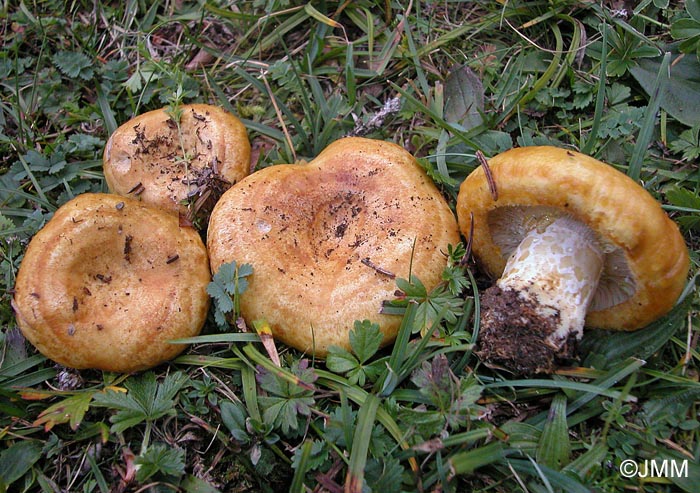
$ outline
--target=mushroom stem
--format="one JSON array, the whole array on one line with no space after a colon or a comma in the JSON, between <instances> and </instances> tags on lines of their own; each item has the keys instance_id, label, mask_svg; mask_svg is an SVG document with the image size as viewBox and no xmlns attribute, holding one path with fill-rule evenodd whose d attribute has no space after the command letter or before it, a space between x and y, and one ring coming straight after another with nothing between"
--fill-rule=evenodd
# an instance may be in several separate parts
<instances>
[{"instance_id":1,"label":"mushroom stem","mask_svg":"<svg viewBox=\"0 0 700 493\"><path fill-rule=\"evenodd\" d=\"M603 252L593 232L584 224L568 216L541 218L532 226L508 260L504 272L494 287L487 290L482 301L481 337L479 354L482 358L504 366L518 373L550 372L556 359L571 357L576 340L581 338L587 310L595 292L603 267Z\"/></svg>"}]
</instances>

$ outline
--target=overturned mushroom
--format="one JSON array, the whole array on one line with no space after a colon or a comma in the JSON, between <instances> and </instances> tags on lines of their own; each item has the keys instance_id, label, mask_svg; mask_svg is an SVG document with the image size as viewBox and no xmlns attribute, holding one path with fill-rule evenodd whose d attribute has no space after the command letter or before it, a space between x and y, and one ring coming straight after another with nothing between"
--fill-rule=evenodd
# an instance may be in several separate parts
<instances>
[{"instance_id":1,"label":"overturned mushroom","mask_svg":"<svg viewBox=\"0 0 700 493\"><path fill-rule=\"evenodd\" d=\"M639 329L668 312L682 291L689 266L688 252L678 228L649 193L625 175L605 164L579 153L551 147L526 147L507 151L489 160L490 178L482 165L461 184L457 204L457 212L461 231L467 235L473 226L473 250L476 258L492 276L500 279L483 294L479 354L484 359L518 373L549 372L558 360L571 357L585 325L599 328L629 330Z\"/></svg>"},{"instance_id":2,"label":"overturned mushroom","mask_svg":"<svg viewBox=\"0 0 700 493\"><path fill-rule=\"evenodd\" d=\"M177 216L147 206L135 200L110 194L83 194L60 207L49 222L31 239L17 276L13 304L19 326L26 338L47 357L65 366L79 369L90 368L119 372L131 372L148 368L175 357L185 346L167 343L172 339L197 335L205 322L209 301L206 289L210 276L206 248L195 229L179 227Z\"/></svg>"},{"instance_id":3,"label":"overturned mushroom","mask_svg":"<svg viewBox=\"0 0 700 493\"><path fill-rule=\"evenodd\" d=\"M251 149L245 128L238 118L218 107L204 104L190 104L169 110L165 108L148 112L138 116L121 125L111 136L106 145L103 158L105 179L111 192L121 195L139 199L148 204L194 218L201 216L206 218L221 194L233 184L249 174Z\"/></svg>"},{"instance_id":4,"label":"overturned mushroom","mask_svg":"<svg viewBox=\"0 0 700 493\"><path fill-rule=\"evenodd\" d=\"M460 241L456 221L446 202L430 179L410 154L395 144L360 138L345 138L333 143L309 164L272 166L250 175L224 194L212 213L208 229L208 245L213 273L223 264L233 261L252 264L254 270L248 288L241 297L241 313L247 320L266 319L275 337L293 347L323 357L331 344L349 348L348 336L354 321L367 319L380 324L386 345L395 338L400 322L398 317L380 313L383 301L394 298L395 276L408 277L409 271L420 278L429 289L438 284L444 265L447 245Z\"/></svg>"}]
</instances>

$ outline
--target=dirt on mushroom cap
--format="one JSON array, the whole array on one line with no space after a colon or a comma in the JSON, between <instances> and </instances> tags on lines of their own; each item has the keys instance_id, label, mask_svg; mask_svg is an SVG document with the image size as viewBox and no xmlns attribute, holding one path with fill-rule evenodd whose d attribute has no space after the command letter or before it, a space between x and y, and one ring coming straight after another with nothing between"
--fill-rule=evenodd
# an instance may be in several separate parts
<instances>
[{"instance_id":1,"label":"dirt on mushroom cap","mask_svg":"<svg viewBox=\"0 0 700 493\"><path fill-rule=\"evenodd\" d=\"M358 138L347 138L335 142L307 165L279 165L264 169L243 180L226 192L212 214L208 231L208 244L214 273L224 262L251 263L254 270L248 289L241 298L241 311L247 320L262 318L269 322L275 337L296 348L323 356L331 344L348 347L348 333L354 321L368 319L379 323L385 335L385 344L394 338L400 321L398 317L379 314L383 301L394 297L395 276L408 277L410 268L429 288L437 283L445 263L446 246L459 242L456 220L434 184L406 150L390 143Z\"/></svg>"},{"instance_id":2,"label":"dirt on mushroom cap","mask_svg":"<svg viewBox=\"0 0 700 493\"><path fill-rule=\"evenodd\" d=\"M47 357L71 368L91 368L120 372L129 372L148 368L176 356L186 346L167 343L169 339L193 336L199 333L205 321L209 303L206 287L210 279L206 250L197 232L190 228L180 228L174 215L148 207L135 200L109 194L82 194L59 208L52 219L31 241L18 273L13 303L20 328L28 339Z\"/></svg>"},{"instance_id":3,"label":"dirt on mushroom cap","mask_svg":"<svg viewBox=\"0 0 700 493\"><path fill-rule=\"evenodd\" d=\"M110 191L117 194L136 198L165 210L192 216L200 212L206 218L221 194L233 184L249 174L251 149L245 128L238 118L218 107L204 104L189 104L176 108L179 115L179 127L172 113L165 108L144 113L121 125L110 137L104 150L104 173Z\"/></svg>"}]
</instances>

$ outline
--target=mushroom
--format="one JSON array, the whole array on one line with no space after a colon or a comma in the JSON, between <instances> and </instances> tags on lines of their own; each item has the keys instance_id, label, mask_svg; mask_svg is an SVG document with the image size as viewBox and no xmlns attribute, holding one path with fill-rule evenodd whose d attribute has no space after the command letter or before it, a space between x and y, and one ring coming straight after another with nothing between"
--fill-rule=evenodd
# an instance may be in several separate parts
<instances>
[{"instance_id":1,"label":"mushroom","mask_svg":"<svg viewBox=\"0 0 700 493\"><path fill-rule=\"evenodd\" d=\"M395 276L417 275L429 290L438 283L446 261L444 253L449 244L456 244L460 240L456 219L439 191L411 154L396 144L363 138L345 138L334 142L309 163L277 165L262 169L242 180L225 193L215 207L210 218L207 241L212 271L216 272L225 262L251 263L253 271L248 288L240 297L241 314L247 320L265 319L269 324L274 338L302 351L325 357L331 344L349 349L349 333L355 320L369 320L380 325L384 345L395 339L400 323L400 317L380 313L384 301L393 298L396 290Z\"/></svg>"},{"instance_id":2,"label":"mushroom","mask_svg":"<svg viewBox=\"0 0 700 493\"><path fill-rule=\"evenodd\" d=\"M90 368L116 372L132 372L146 369L177 356L186 346L168 343L171 339L194 336L200 332L207 315L209 300L206 290L210 277L206 248L199 235L193 228L181 227L175 215L147 206L136 200L110 194L81 194L60 207L51 219L31 240L17 274L13 303L18 324L25 337L45 356L65 366L78 369Z\"/></svg>"},{"instance_id":3,"label":"mushroom","mask_svg":"<svg viewBox=\"0 0 700 493\"><path fill-rule=\"evenodd\" d=\"M461 231L467 236L471 230L474 256L491 276L500 278L483 295L478 354L485 360L523 374L553 371L558 361L572 357L576 343L582 336L584 326L632 331L647 325L670 310L683 289L689 267L689 254L678 228L649 193L627 176L606 164L576 152L545 146L513 149L498 155L469 175L460 187L456 208Z\"/></svg>"},{"instance_id":4,"label":"mushroom","mask_svg":"<svg viewBox=\"0 0 700 493\"><path fill-rule=\"evenodd\" d=\"M110 137L105 147L103 159L104 173L109 190L113 193L139 199L148 204L192 218L201 216L205 219L216 201L227 188L249 174L251 149L245 127L238 118L218 107L204 104L191 104L178 107L172 110L165 108L148 112L138 116L121 125Z\"/></svg>"}]
</instances>

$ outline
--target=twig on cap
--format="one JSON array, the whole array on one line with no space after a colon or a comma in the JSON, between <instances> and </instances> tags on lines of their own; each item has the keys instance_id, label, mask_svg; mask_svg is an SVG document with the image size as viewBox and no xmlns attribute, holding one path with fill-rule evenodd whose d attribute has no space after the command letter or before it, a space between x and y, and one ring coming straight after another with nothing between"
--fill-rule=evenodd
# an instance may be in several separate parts
<instances>
[{"instance_id":1,"label":"twig on cap","mask_svg":"<svg viewBox=\"0 0 700 493\"><path fill-rule=\"evenodd\" d=\"M495 182L486 158L483 153L479 150L476 151L476 156L479 162L482 166L484 170L489 188L491 194L494 201L498 201L498 193L497 188Z\"/></svg>"},{"instance_id":2,"label":"twig on cap","mask_svg":"<svg viewBox=\"0 0 700 493\"><path fill-rule=\"evenodd\" d=\"M364 257L366 258L361 259L361 263L371 268L377 272L381 274L385 275L392 279L396 278L395 274L373 263L368 257Z\"/></svg>"}]
</instances>

